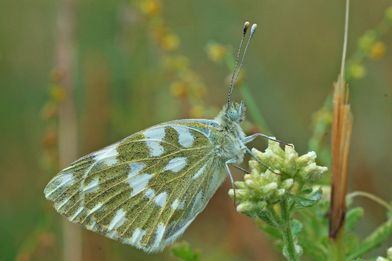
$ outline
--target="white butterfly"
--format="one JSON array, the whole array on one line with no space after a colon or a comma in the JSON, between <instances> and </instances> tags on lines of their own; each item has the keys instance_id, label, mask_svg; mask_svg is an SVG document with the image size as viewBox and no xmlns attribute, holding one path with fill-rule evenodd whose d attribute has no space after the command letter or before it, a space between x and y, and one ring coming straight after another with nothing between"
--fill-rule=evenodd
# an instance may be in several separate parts
<instances>
[{"instance_id":1,"label":"white butterfly","mask_svg":"<svg viewBox=\"0 0 392 261\"><path fill-rule=\"evenodd\" d=\"M64 169L48 183L44 191L46 198L53 201L55 209L74 223L79 223L88 229L102 234L108 237L136 247L148 252L158 252L178 238L205 207L210 199L227 176L233 181L228 164L238 164L242 162L246 152L252 153L245 145L261 134L256 134L246 137L240 125L245 115L245 107L243 103L231 103L230 98L233 87L233 82L239 74L233 73L228 103L214 120L192 119L174 121L160 124L134 134L112 145L83 157ZM255 23L251 28L250 40L256 28ZM245 35L250 23L244 25L243 35ZM243 42L243 37L240 46L240 50Z\"/></svg>"}]
</instances>

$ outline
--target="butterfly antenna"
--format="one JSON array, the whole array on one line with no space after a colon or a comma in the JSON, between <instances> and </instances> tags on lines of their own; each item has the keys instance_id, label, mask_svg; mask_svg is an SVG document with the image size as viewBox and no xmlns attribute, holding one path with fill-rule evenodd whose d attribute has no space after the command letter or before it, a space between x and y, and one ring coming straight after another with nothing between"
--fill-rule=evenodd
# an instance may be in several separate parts
<instances>
[{"instance_id":1,"label":"butterfly antenna","mask_svg":"<svg viewBox=\"0 0 392 261\"><path fill-rule=\"evenodd\" d=\"M344 78L345 62L346 58L347 46L348 31L349 19L349 9L350 1L348 0L346 2L345 16L344 35L343 49L342 53L341 66L340 76L341 76L343 80Z\"/></svg>"},{"instance_id":2,"label":"butterfly antenna","mask_svg":"<svg viewBox=\"0 0 392 261\"><path fill-rule=\"evenodd\" d=\"M241 62L240 62L233 82L236 82L238 77L246 55L247 50L251 40L252 39L257 27L257 24L252 24L250 31L250 34L247 42L243 53L242 55Z\"/></svg>"},{"instance_id":3,"label":"butterfly antenna","mask_svg":"<svg viewBox=\"0 0 392 261\"><path fill-rule=\"evenodd\" d=\"M234 81L237 70L239 64L240 56L241 51L244 40L250 24L248 21L246 21L243 26L242 33L242 35L239 47L237 51L235 62L235 64L232 75L229 87L228 98L227 102L227 106L229 107L231 100L231 96L233 91L234 85Z\"/></svg>"}]
</instances>

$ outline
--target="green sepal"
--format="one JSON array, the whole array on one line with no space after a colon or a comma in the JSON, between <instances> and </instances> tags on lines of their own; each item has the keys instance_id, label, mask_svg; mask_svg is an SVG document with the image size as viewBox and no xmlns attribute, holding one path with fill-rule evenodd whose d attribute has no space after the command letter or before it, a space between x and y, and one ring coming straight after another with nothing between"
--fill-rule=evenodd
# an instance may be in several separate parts
<instances>
[{"instance_id":1,"label":"green sepal","mask_svg":"<svg viewBox=\"0 0 392 261\"><path fill-rule=\"evenodd\" d=\"M257 213L257 215L258 217L267 224L273 227L277 227L278 225L269 211L263 210L262 210Z\"/></svg>"}]
</instances>

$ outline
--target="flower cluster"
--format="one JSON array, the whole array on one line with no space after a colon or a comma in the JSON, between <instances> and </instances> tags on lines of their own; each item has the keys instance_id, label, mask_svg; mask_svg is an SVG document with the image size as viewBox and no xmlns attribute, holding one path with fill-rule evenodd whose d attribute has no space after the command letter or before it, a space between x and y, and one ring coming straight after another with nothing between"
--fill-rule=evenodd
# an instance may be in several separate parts
<instances>
[{"instance_id":1,"label":"flower cluster","mask_svg":"<svg viewBox=\"0 0 392 261\"><path fill-rule=\"evenodd\" d=\"M244 180L235 182L235 189L229 190L229 195L235 198L238 204L237 211L248 215L253 216L253 212L263 210L266 206L277 204L284 198L293 198L299 201L300 205L305 205L307 200L310 205L320 198L320 190L311 188L315 181L318 180L321 175L327 171L327 167L319 166L315 163L316 153L312 152L299 156L293 146L287 146L283 149L280 147L278 142L270 141L268 147L263 153L253 148L252 152L257 158L249 161L250 173L244 176Z\"/></svg>"},{"instance_id":2,"label":"flower cluster","mask_svg":"<svg viewBox=\"0 0 392 261\"><path fill-rule=\"evenodd\" d=\"M364 63L366 58L374 60L378 60L385 57L386 50L386 46L383 40L383 38L387 32L391 29L392 25L392 6L386 9L385 14L381 22L373 29L369 30L363 34L360 38L358 42L358 47L356 51L348 63L347 74L348 79L359 79L363 78L366 74L366 69Z\"/></svg>"},{"instance_id":3,"label":"flower cluster","mask_svg":"<svg viewBox=\"0 0 392 261\"><path fill-rule=\"evenodd\" d=\"M146 17L148 31L159 52L157 59L157 63L159 63L163 72L172 80L169 84L171 94L180 101L181 105L189 111L188 116L192 118L203 118L208 111L204 102L206 94L206 88L202 79L192 68L189 58L183 55L179 54L179 49L181 45L181 39L169 26L163 14L163 4L161 0L139 0L135 2L137 9Z\"/></svg>"},{"instance_id":4,"label":"flower cluster","mask_svg":"<svg viewBox=\"0 0 392 261\"><path fill-rule=\"evenodd\" d=\"M385 257L377 257L376 261L392 261L392 247L390 247L387 251L387 256Z\"/></svg>"}]
</instances>

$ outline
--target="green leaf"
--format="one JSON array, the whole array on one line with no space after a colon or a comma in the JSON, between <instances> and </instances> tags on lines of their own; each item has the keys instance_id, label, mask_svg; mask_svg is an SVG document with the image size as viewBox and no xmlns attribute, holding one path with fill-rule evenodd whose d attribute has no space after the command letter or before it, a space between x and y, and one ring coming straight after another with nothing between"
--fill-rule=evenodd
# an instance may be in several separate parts
<instances>
[{"instance_id":1,"label":"green leaf","mask_svg":"<svg viewBox=\"0 0 392 261\"><path fill-rule=\"evenodd\" d=\"M299 234L302 230L303 229L303 225L299 220L295 219L294 218L291 222L291 228L292 232L294 235L295 236Z\"/></svg>"},{"instance_id":2,"label":"green leaf","mask_svg":"<svg viewBox=\"0 0 392 261\"><path fill-rule=\"evenodd\" d=\"M173 255L181 260L186 261L199 261L200 259L199 253L194 251L187 242L181 242L176 244L172 247L172 251Z\"/></svg>"},{"instance_id":3,"label":"green leaf","mask_svg":"<svg viewBox=\"0 0 392 261\"><path fill-rule=\"evenodd\" d=\"M363 217L364 213L364 212L363 208L359 207L349 209L346 215L345 228L346 231L352 231L359 220Z\"/></svg>"},{"instance_id":4,"label":"green leaf","mask_svg":"<svg viewBox=\"0 0 392 261\"><path fill-rule=\"evenodd\" d=\"M273 238L280 240L281 240L281 234L280 230L276 228L265 223L263 223L259 225L259 228Z\"/></svg>"},{"instance_id":5,"label":"green leaf","mask_svg":"<svg viewBox=\"0 0 392 261\"><path fill-rule=\"evenodd\" d=\"M388 240L390 237L392 233L392 219L390 219L384 223L380 226L364 240L362 241L356 249L349 254L348 259L349 260L353 260L351 259L357 258L370 251L378 247Z\"/></svg>"},{"instance_id":6,"label":"green leaf","mask_svg":"<svg viewBox=\"0 0 392 261\"><path fill-rule=\"evenodd\" d=\"M321 191L322 190L318 189L305 196L292 196L290 197L294 200L296 208L305 208L313 206L321 199Z\"/></svg>"}]
</instances>

